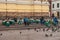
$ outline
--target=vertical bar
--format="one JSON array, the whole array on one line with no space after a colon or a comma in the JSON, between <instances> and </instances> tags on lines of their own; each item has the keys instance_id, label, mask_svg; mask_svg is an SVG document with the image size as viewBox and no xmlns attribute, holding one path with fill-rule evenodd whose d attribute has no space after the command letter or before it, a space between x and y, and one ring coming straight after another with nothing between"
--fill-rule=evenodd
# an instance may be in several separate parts
<instances>
[{"instance_id":1,"label":"vertical bar","mask_svg":"<svg viewBox=\"0 0 60 40\"><path fill-rule=\"evenodd\" d=\"M16 10L15 8L16 12L15 11L16 15L20 14L18 12L17 4L18 6L17 1L17 0L16 1L15 6L16 4ZM17 15L17 17L18 17L18 16Z\"/></svg>"},{"instance_id":2,"label":"vertical bar","mask_svg":"<svg viewBox=\"0 0 60 40\"><path fill-rule=\"evenodd\" d=\"M41 1L41 17L42 15L42 0Z\"/></svg>"},{"instance_id":3,"label":"vertical bar","mask_svg":"<svg viewBox=\"0 0 60 40\"><path fill-rule=\"evenodd\" d=\"M34 1L36 0L33 0L33 16L35 16L34 13L34 9L35 11L34 6Z\"/></svg>"},{"instance_id":4,"label":"vertical bar","mask_svg":"<svg viewBox=\"0 0 60 40\"><path fill-rule=\"evenodd\" d=\"M32 5L32 17L34 17L34 0L30 1L32 2L31 7Z\"/></svg>"},{"instance_id":5,"label":"vertical bar","mask_svg":"<svg viewBox=\"0 0 60 40\"><path fill-rule=\"evenodd\" d=\"M6 2L6 20L7 18L7 0L5 0Z\"/></svg>"},{"instance_id":6,"label":"vertical bar","mask_svg":"<svg viewBox=\"0 0 60 40\"><path fill-rule=\"evenodd\" d=\"M49 7L50 11L50 18L52 15L51 9L53 8L51 8L52 0L48 0L50 4L50 9Z\"/></svg>"}]
</instances>

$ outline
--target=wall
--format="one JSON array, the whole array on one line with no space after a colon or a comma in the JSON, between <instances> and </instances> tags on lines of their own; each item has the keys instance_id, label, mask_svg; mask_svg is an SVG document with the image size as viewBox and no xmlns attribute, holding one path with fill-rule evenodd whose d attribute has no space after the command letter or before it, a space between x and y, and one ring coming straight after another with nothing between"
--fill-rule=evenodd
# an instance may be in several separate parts
<instances>
[{"instance_id":1,"label":"wall","mask_svg":"<svg viewBox=\"0 0 60 40\"><path fill-rule=\"evenodd\" d=\"M7 3L7 6L6 3L0 3L0 12L2 16L4 12L5 16L6 16L6 12L7 12L7 16L15 16L15 15L18 16L48 16L49 14L49 5L45 4L47 2L45 2L42 4L38 3L40 1L35 1L33 2L37 2L37 4L29 4L29 2L26 3L28 4L24 4L22 3L23 4L17 3L17 5L14 1L14 0L13 1L13 3L11 3L9 2L10 0L7 1L10 3ZM21 0L19 1L21 2ZM12 15L13 13L14 15ZM22 0L22 2L23 2L23 1ZM6 9L7 9L7 10L6 11Z\"/></svg>"},{"instance_id":2,"label":"wall","mask_svg":"<svg viewBox=\"0 0 60 40\"><path fill-rule=\"evenodd\" d=\"M58 16L57 13L58 12L60 12L60 7L58 9L57 7L57 3L59 3L59 7L60 5L60 0L54 0L56 1L52 1L52 7L54 3L54 8L52 8L52 13L53 13L57 16ZM60 14L59 13L59 15L60 15Z\"/></svg>"}]
</instances>

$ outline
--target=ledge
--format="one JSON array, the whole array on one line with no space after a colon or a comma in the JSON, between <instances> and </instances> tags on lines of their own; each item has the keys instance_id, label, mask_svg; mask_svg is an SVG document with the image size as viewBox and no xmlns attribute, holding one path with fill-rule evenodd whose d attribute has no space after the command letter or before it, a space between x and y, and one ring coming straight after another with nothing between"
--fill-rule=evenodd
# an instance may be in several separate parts
<instances>
[{"instance_id":1,"label":"ledge","mask_svg":"<svg viewBox=\"0 0 60 40\"><path fill-rule=\"evenodd\" d=\"M4 1L0 1L0 3L9 3L13 4L11 3L16 4L23 4L21 5L25 4L23 5L29 4L27 5L32 4L43 5L49 5L49 3L47 2L42 2L41 4L41 1L6 1L8 2Z\"/></svg>"}]
</instances>

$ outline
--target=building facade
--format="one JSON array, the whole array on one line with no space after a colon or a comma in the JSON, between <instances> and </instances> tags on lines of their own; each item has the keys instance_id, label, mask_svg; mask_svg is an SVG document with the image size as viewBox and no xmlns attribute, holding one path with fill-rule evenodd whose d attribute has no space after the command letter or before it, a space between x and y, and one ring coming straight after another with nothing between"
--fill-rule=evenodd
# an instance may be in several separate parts
<instances>
[{"instance_id":1,"label":"building facade","mask_svg":"<svg viewBox=\"0 0 60 40\"><path fill-rule=\"evenodd\" d=\"M20 17L24 16L22 17L27 16L49 16L49 4L48 0L0 0L0 16L13 16L11 17L16 16L22 16Z\"/></svg>"},{"instance_id":2,"label":"building facade","mask_svg":"<svg viewBox=\"0 0 60 40\"><path fill-rule=\"evenodd\" d=\"M60 0L52 0L52 14L53 14L58 17L60 17Z\"/></svg>"}]
</instances>

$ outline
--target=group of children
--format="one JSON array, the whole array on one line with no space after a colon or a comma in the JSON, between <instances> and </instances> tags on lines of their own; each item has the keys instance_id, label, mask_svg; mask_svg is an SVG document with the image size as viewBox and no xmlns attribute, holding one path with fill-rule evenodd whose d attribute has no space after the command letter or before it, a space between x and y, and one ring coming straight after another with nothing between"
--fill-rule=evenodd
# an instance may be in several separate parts
<instances>
[{"instance_id":1,"label":"group of children","mask_svg":"<svg viewBox=\"0 0 60 40\"><path fill-rule=\"evenodd\" d=\"M48 31L51 27L53 32L54 31L55 31L59 28L58 23L59 23L58 18L54 16L54 17L51 18L47 20L43 17L38 18L34 19L32 18L28 18L26 17L22 19L23 18L18 19L16 18L3 20L2 23L4 25L8 27L11 25L13 25L17 23L20 25L23 24L25 25L25 27L30 25L31 23L31 25L35 23L37 24L41 24L41 26L45 25L48 29L46 31ZM46 37L48 37L48 34L45 34ZM43 27L43 31L45 31L45 27L44 29ZM52 34L49 35L52 36ZM52 27L52 25L53 25L53 26ZM36 31L36 28L35 29ZM54 29L55 28L57 29ZM37 30L37 32L38 32L38 31ZM20 33L21 35L21 32ZM2 34L1 33L1 35L2 35Z\"/></svg>"},{"instance_id":2,"label":"group of children","mask_svg":"<svg viewBox=\"0 0 60 40\"><path fill-rule=\"evenodd\" d=\"M48 27L51 27L51 24L55 26L59 25L58 24L58 19L55 17L52 18L47 20L43 17L32 19L34 18L30 18L24 17L26 18L21 19L23 18L17 19L18 18L11 19L7 19L2 21L2 24L5 25L10 26L12 23L13 25L17 23L20 25L21 24L25 24L26 27L28 25L29 27L29 24L35 24L33 23L44 25Z\"/></svg>"}]
</instances>

